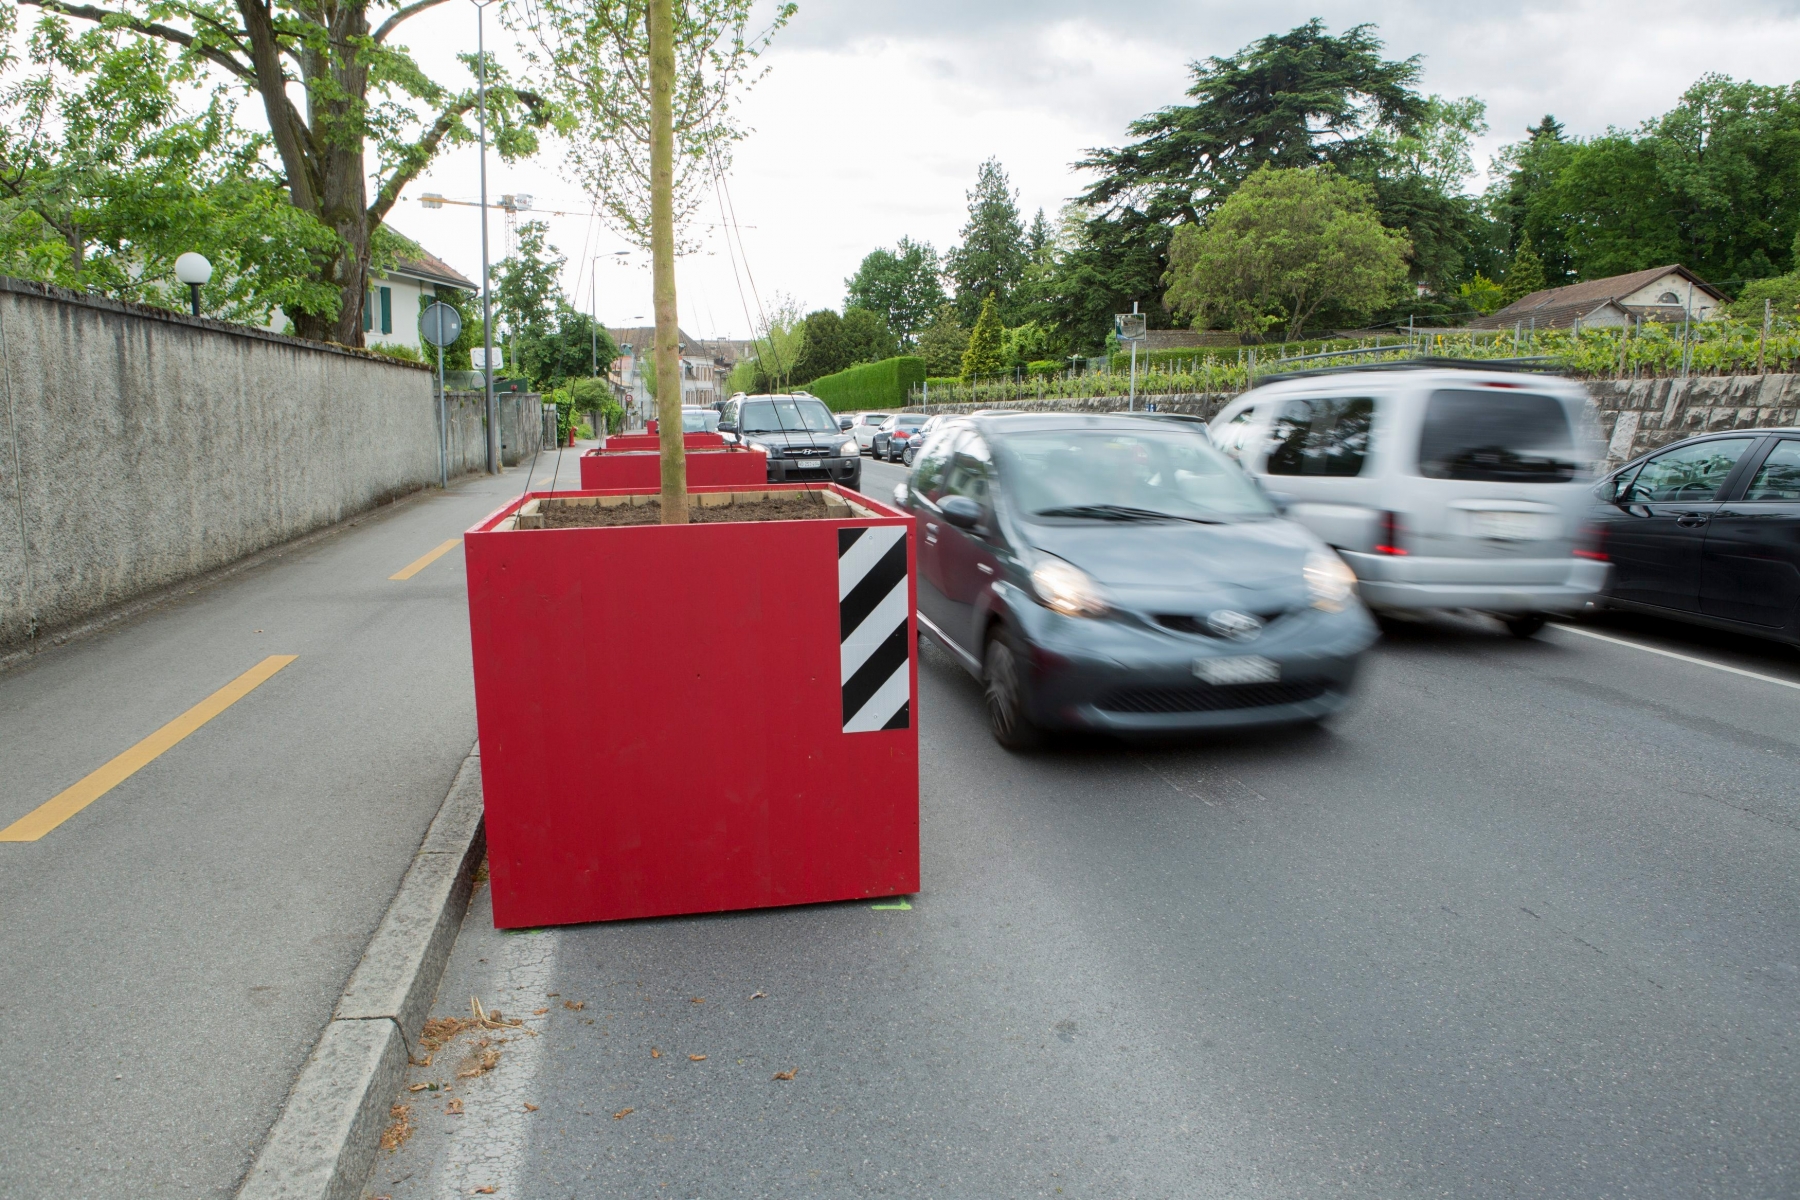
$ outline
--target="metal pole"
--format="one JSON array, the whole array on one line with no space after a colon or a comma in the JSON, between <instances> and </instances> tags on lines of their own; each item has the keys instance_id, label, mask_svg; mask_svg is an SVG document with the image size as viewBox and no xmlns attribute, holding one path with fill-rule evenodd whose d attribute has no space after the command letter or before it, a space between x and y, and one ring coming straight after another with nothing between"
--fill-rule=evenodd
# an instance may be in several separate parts
<instances>
[{"instance_id":1,"label":"metal pole","mask_svg":"<svg viewBox=\"0 0 1800 1200\"><path fill-rule=\"evenodd\" d=\"M1131 346L1130 389L1128 400L1128 411L1135 411L1136 354L1136 339L1132 339Z\"/></svg>"},{"instance_id":2,"label":"metal pole","mask_svg":"<svg viewBox=\"0 0 1800 1200\"><path fill-rule=\"evenodd\" d=\"M437 347L438 369L438 400L440 435L440 464L441 486L447 488L447 406L444 381L444 356L443 347L440 343Z\"/></svg>"},{"instance_id":3,"label":"metal pole","mask_svg":"<svg viewBox=\"0 0 1800 1200\"><path fill-rule=\"evenodd\" d=\"M593 377L598 377L597 356L597 271L598 255L591 265L591 294L590 298L591 318L591 349L592 363L591 370Z\"/></svg>"},{"instance_id":4,"label":"metal pole","mask_svg":"<svg viewBox=\"0 0 1800 1200\"><path fill-rule=\"evenodd\" d=\"M1771 302L1770 298L1765 298L1765 302L1762 327L1758 353L1757 370L1759 375L1764 373L1766 344L1771 321Z\"/></svg>"},{"instance_id":5,"label":"metal pole","mask_svg":"<svg viewBox=\"0 0 1800 1200\"><path fill-rule=\"evenodd\" d=\"M486 163L484 9L487 0L474 0L478 13L478 106L479 112L483 330L484 336L484 412L486 420L486 469L491 474L498 474L501 466L498 413L493 380L493 344Z\"/></svg>"}]
</instances>

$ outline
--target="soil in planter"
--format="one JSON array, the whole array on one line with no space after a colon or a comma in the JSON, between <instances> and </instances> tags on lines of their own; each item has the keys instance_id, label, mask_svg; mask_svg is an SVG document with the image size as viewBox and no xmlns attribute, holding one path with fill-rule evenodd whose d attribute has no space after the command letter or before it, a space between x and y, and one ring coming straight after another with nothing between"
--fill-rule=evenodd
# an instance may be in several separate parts
<instances>
[{"instance_id":1,"label":"soil in planter","mask_svg":"<svg viewBox=\"0 0 1800 1200\"><path fill-rule=\"evenodd\" d=\"M710 523L821 519L846 514L843 508L829 508L820 492L791 492L763 500L704 507L690 502L689 523ZM596 505L566 505L552 501L539 509L543 518L542 528L604 527L660 524L660 503L652 500L646 504L603 507Z\"/></svg>"}]
</instances>

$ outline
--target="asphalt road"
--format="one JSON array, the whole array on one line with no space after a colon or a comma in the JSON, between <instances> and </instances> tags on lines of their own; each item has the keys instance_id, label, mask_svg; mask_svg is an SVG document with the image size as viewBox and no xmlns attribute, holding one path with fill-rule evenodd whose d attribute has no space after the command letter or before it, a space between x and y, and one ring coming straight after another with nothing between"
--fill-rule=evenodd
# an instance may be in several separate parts
<instances>
[{"instance_id":1,"label":"asphalt road","mask_svg":"<svg viewBox=\"0 0 1800 1200\"><path fill-rule=\"evenodd\" d=\"M1393 630L1372 655L1359 704L1323 728L1242 734L1160 749L1074 739L1032 757L1004 753L985 732L977 686L945 655L928 649L920 669L924 888L905 910L860 903L498 934L478 893L437 1001L439 1015L468 1015L470 996L528 1022L520 1032L469 1031L412 1074L405 1145L381 1157L367 1196L611 1197L1792 1196L1800 1192L1800 787L1800 689L1800 656L1777 646L1614 622L1517 641L1479 620L1443 619ZM1760 679L1649 652L1647 645L1764 674ZM864 490L884 497L897 472L869 467Z\"/></svg>"},{"instance_id":2,"label":"asphalt road","mask_svg":"<svg viewBox=\"0 0 1800 1200\"><path fill-rule=\"evenodd\" d=\"M369 514L343 530L191 593L106 633L46 652L0 676L0 828L7 827L273 655L296 659L37 841L0 843L0 1197L223 1197L232 1193L317 1037L475 735L461 550L454 548L403 582L388 577L458 534L524 484L525 471L469 480Z\"/></svg>"}]
</instances>

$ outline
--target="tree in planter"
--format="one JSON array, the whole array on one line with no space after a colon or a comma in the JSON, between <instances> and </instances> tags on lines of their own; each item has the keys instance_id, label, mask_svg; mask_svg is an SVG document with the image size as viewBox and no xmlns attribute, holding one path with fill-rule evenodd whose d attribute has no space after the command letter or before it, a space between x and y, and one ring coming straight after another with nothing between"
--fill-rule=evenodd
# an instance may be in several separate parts
<instances>
[{"instance_id":1,"label":"tree in planter","mask_svg":"<svg viewBox=\"0 0 1800 1200\"><path fill-rule=\"evenodd\" d=\"M388 43L401 24L445 0L415 0L404 5L352 0L321 7L292 0L117 0L110 7L58 0L21 0L58 16L87 21L177 47L179 69L216 68L260 99L289 204L337 235L331 244L308 251L306 276L335 292L336 305L320 308L296 302L283 305L298 336L363 346L361 320L371 261L379 249L377 236L401 191L448 145L475 140L465 118L478 102L474 87L454 90L430 78L405 50ZM514 87L491 59L487 65L489 136L505 159L536 152L536 132L552 115L536 93ZM464 54L461 59L474 72L476 57ZM389 8L388 16L372 27L372 17ZM375 177L375 196L368 197L368 177Z\"/></svg>"},{"instance_id":2,"label":"tree in planter","mask_svg":"<svg viewBox=\"0 0 1800 1200\"><path fill-rule=\"evenodd\" d=\"M527 11L526 25L537 43L533 58L551 71L557 96L577 118L571 128L585 135L571 141L571 162L596 199L600 212L617 231L652 253L656 369L661 377L679 378L679 337L674 262L684 225L706 196L700 185L723 174L732 144L744 135L731 116L731 100L759 77L750 74L758 57L796 9L793 3L780 3L760 35L747 33L755 0L685 0L677 14L671 0L540 0ZM687 522L686 471L678 386L657 398L661 437L661 521Z\"/></svg>"},{"instance_id":3,"label":"tree in planter","mask_svg":"<svg viewBox=\"0 0 1800 1200\"><path fill-rule=\"evenodd\" d=\"M961 374L964 382L974 382L980 377L998 374L1007 369L1004 340L1005 329L999 318L997 302L991 293L984 302L961 361Z\"/></svg>"},{"instance_id":4,"label":"tree in planter","mask_svg":"<svg viewBox=\"0 0 1800 1200\"><path fill-rule=\"evenodd\" d=\"M1223 322L1240 332L1258 334L1282 325L1289 340L1296 338L1325 306L1356 318L1392 302L1406 288L1408 240L1379 224L1367 187L1323 169L1260 169L1241 184L1204 226L1186 225L1176 230L1170 246L1165 305L1179 314Z\"/></svg>"}]
</instances>

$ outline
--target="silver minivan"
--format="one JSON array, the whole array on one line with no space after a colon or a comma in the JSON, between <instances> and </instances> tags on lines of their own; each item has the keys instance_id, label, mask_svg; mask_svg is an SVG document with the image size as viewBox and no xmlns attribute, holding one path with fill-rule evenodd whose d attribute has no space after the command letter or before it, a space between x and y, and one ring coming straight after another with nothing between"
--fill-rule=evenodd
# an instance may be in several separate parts
<instances>
[{"instance_id":1,"label":"silver minivan","mask_svg":"<svg viewBox=\"0 0 1800 1200\"><path fill-rule=\"evenodd\" d=\"M1579 384L1553 376L1472 366L1466 369L1440 366L1347 368L1287 377L1257 387L1224 408L1210 425L1213 442L1254 476L1289 513L1335 548L1358 576L1361 597L1375 611L1465 609L1491 613L1521 638L1536 634L1549 614L1578 611L1596 599L1605 587L1609 566L1591 542L1590 493L1604 451L1588 397Z\"/></svg>"}]
</instances>

